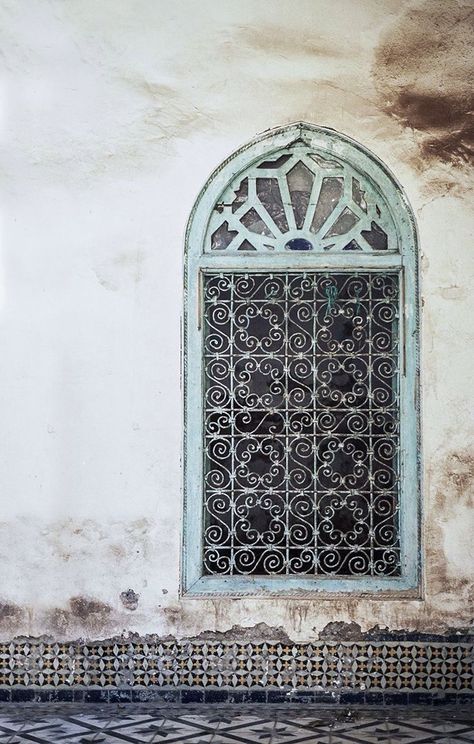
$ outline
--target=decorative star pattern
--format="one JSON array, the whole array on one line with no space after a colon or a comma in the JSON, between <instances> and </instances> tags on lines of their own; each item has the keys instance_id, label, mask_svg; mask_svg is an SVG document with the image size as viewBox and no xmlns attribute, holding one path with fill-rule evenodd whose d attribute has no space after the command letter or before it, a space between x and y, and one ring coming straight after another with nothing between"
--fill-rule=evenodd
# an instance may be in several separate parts
<instances>
[{"instance_id":1,"label":"decorative star pattern","mask_svg":"<svg viewBox=\"0 0 474 744\"><path fill-rule=\"evenodd\" d=\"M168 690L210 689L229 690L262 690L307 691L322 690L339 692L343 690L391 693L472 694L474 687L474 650L472 642L417 640L295 643L267 642L256 643L221 641L164 641L150 637L148 641L127 641L88 643L70 643L14 642L0 645L0 691L20 689L43 690L73 689L126 691L131 689Z\"/></svg>"},{"instance_id":2,"label":"decorative star pattern","mask_svg":"<svg viewBox=\"0 0 474 744\"><path fill-rule=\"evenodd\" d=\"M69 704L61 706L42 705L40 715L34 706L24 705L22 709L5 706L0 713L0 743L5 744L110 744L154 744L158 742L188 744L437 744L467 744L474 741L474 716L461 708L452 708L421 714L408 706L403 709L372 708L332 711L307 705L275 707L266 705L254 706L165 706L136 705L100 707Z\"/></svg>"}]
</instances>

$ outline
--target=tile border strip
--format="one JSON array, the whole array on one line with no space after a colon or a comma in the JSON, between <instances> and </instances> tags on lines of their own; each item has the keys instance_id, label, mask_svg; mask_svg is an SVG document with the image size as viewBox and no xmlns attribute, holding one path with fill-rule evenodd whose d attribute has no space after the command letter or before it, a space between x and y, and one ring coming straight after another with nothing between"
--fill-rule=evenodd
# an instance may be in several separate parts
<instances>
[{"instance_id":1,"label":"tile border strip","mask_svg":"<svg viewBox=\"0 0 474 744\"><path fill-rule=\"evenodd\" d=\"M319 696L326 703L329 695L336 698L356 696L361 700L371 696L415 698L427 697L468 698L474 691L474 645L465 638L455 641L438 640L344 641L319 641L311 643L256 642L209 640L169 641L151 638L142 640L117 639L112 641L61 643L21 640L0 644L0 700L10 700L9 693L32 700L62 693L82 694L82 698L125 699L146 701L151 696L170 696L177 700L229 701L237 695L241 700L251 692L255 698L273 696L276 702L302 696L313 702Z\"/></svg>"},{"instance_id":2,"label":"tile border strip","mask_svg":"<svg viewBox=\"0 0 474 744\"><path fill-rule=\"evenodd\" d=\"M344 706L407 706L447 706L462 708L474 706L474 693L461 694L436 692L430 693L369 692L357 691L321 691L289 692L285 690L261 689L238 690L209 688L205 689L193 688L113 688L81 687L71 688L59 687L55 688L47 687L41 688L15 686L10 688L0 687L0 706L11 703L32 704L113 704L121 706L132 704L148 704L169 708L169 706L212 704L242 705L249 704L305 705Z\"/></svg>"}]
</instances>

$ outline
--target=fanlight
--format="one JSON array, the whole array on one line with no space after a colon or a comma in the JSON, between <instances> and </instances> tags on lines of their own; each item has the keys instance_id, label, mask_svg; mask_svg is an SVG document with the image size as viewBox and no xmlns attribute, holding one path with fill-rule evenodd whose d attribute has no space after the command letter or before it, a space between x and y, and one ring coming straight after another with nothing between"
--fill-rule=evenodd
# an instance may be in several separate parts
<instances>
[{"instance_id":1,"label":"fanlight","mask_svg":"<svg viewBox=\"0 0 474 744\"><path fill-rule=\"evenodd\" d=\"M398 249L394 222L384 198L368 177L334 156L317 152L300 140L269 158L264 157L234 179L215 204L210 222L204 251L248 252L263 251L341 251L394 252Z\"/></svg>"}]
</instances>

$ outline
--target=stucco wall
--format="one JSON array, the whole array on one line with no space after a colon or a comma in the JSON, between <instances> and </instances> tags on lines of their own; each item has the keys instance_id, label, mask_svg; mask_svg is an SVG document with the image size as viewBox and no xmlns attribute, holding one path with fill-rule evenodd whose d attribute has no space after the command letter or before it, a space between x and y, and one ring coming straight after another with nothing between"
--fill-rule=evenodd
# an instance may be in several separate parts
<instances>
[{"instance_id":1,"label":"stucco wall","mask_svg":"<svg viewBox=\"0 0 474 744\"><path fill-rule=\"evenodd\" d=\"M395 0L256 0L165 3L161 0L2 0L3 175L0 334L0 467L0 622L2 637L45 634L56 638L105 637L125 631L184 636L264 623L296 639L314 639L329 621L357 622L364 631L374 626L435 632L468 625L472 618L472 441L472 155L473 1L435 0L417 4ZM367 146L389 166L403 185L417 216L421 247L423 324L422 341L424 599L383 601L345 597L338 600L178 599L181 511L181 450L180 329L183 241L186 222L197 194L214 166L257 133L297 119L338 129ZM137 605L120 596L130 588L139 596Z\"/></svg>"}]
</instances>

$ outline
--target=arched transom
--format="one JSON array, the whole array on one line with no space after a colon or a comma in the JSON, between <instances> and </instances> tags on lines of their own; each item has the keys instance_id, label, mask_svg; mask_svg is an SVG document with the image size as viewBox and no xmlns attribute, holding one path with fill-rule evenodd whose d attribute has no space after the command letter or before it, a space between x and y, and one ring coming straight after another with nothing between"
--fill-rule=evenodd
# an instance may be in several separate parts
<instances>
[{"instance_id":1,"label":"arched transom","mask_svg":"<svg viewBox=\"0 0 474 744\"><path fill-rule=\"evenodd\" d=\"M251 166L234 178L218 199L212 212L205 242L205 252L244 252L329 251L394 252L398 250L396 229L386 201L377 186L370 178L334 154L312 148L300 140L290 146L262 157Z\"/></svg>"}]
</instances>

